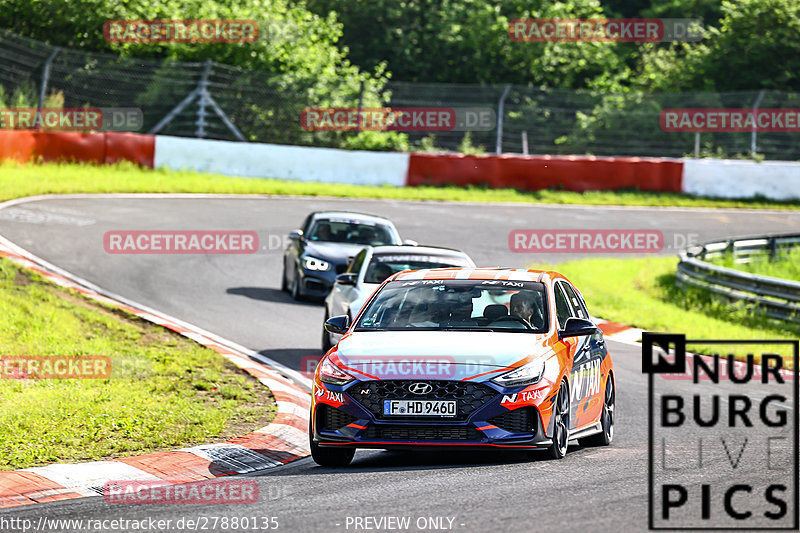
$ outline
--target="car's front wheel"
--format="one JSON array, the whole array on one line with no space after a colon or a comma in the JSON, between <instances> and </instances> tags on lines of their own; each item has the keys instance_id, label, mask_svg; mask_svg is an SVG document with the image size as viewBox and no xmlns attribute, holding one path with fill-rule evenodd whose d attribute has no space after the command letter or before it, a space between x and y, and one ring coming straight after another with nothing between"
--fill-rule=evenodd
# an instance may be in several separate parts
<instances>
[{"instance_id":1,"label":"car's front wheel","mask_svg":"<svg viewBox=\"0 0 800 533\"><path fill-rule=\"evenodd\" d=\"M342 448L322 447L315 443L313 439L313 428L309 423L309 440L312 459L320 466L333 467L343 467L349 465L353 458L355 453L355 448Z\"/></svg>"},{"instance_id":2,"label":"car's front wheel","mask_svg":"<svg viewBox=\"0 0 800 533\"><path fill-rule=\"evenodd\" d=\"M609 374L605 390L604 403L600 419L602 432L578 440L579 444L586 447L591 446L608 446L614 438L615 393L613 379L613 375Z\"/></svg>"},{"instance_id":3,"label":"car's front wheel","mask_svg":"<svg viewBox=\"0 0 800 533\"><path fill-rule=\"evenodd\" d=\"M552 443L548 449L551 458L556 459L561 459L566 455L569 437L569 407L570 401L568 387L566 382L562 382L554 404L553 417L553 430Z\"/></svg>"},{"instance_id":4,"label":"car's front wheel","mask_svg":"<svg viewBox=\"0 0 800 533\"><path fill-rule=\"evenodd\" d=\"M291 294L292 298L296 301L301 301L304 297L301 291L300 286L300 277L298 273L295 273L294 279L291 288Z\"/></svg>"}]
</instances>

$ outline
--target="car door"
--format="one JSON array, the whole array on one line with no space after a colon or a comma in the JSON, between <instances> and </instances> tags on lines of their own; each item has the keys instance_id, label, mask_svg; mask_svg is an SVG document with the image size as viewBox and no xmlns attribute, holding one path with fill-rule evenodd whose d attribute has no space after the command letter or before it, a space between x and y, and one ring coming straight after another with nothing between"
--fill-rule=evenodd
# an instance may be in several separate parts
<instances>
[{"instance_id":1,"label":"car door","mask_svg":"<svg viewBox=\"0 0 800 533\"><path fill-rule=\"evenodd\" d=\"M605 350L602 334L598 331L595 335L572 338L574 345L573 364L570 376L571 406L571 415L570 419L574 428L580 428L595 422L598 418L602 409L603 395L601 388L601 365ZM585 303L577 291L567 281L561 280L556 284L564 295L571 316L578 318L590 319Z\"/></svg>"}]
</instances>

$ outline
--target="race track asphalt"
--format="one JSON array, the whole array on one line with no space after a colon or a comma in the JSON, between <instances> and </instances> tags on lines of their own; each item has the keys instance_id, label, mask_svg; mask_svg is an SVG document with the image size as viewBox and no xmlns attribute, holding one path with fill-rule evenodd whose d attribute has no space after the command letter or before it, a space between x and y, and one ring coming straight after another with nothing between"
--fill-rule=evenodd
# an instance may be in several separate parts
<instances>
[{"instance_id":1,"label":"race track asphalt","mask_svg":"<svg viewBox=\"0 0 800 533\"><path fill-rule=\"evenodd\" d=\"M348 209L384 215L395 221L403 237L427 244L456 247L468 252L479 265L524 267L537 260L552 263L582 256L574 254L529 255L509 252L508 235L512 229L543 228L585 229L608 228L660 229L665 234L666 254L674 254L689 238L697 242L726 237L790 231L800 226L800 212L772 211L464 204L281 197L171 197L135 197L53 198L17 204L0 210L0 234L44 259L103 288L223 336L298 370L304 356L318 356L323 307L316 303L297 303L279 289L282 238L301 223L306 213L321 209ZM409 516L413 532L428 517L442 517L444 525L460 531L647 531L647 381L641 370L640 348L609 341L617 372L617 421L613 446L594 450L573 445L565 460L555 461L512 453L420 453L360 451L350 467L336 470L318 467L309 458L256 476L262 496L257 504L242 506L171 505L108 505L99 498L65 501L3 511L5 517L25 517L163 519L204 516L253 517L276 516L282 531L355 531L353 517ZM264 249L253 255L109 255L103 249L103 234L110 230L152 230L256 230ZM702 476L688 463L671 476L696 488L702 479L733 480L744 471L766 483L772 474L767 471L718 468ZM708 451L710 464L724 456L719 449ZM686 384L671 382L666 386L680 388Z\"/></svg>"}]
</instances>

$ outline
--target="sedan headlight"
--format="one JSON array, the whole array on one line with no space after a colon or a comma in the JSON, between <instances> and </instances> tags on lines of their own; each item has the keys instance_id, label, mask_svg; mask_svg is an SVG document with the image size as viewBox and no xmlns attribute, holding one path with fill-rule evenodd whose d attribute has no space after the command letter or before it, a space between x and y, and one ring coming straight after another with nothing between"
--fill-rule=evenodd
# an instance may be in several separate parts
<instances>
[{"instance_id":1,"label":"sedan headlight","mask_svg":"<svg viewBox=\"0 0 800 533\"><path fill-rule=\"evenodd\" d=\"M313 271L326 271L330 269L330 264L323 260L311 256L307 256L303 258L303 265L305 269Z\"/></svg>"},{"instance_id":2,"label":"sedan headlight","mask_svg":"<svg viewBox=\"0 0 800 533\"><path fill-rule=\"evenodd\" d=\"M332 363L329 359L325 359L320 368L319 378L323 382L338 385L343 385L355 379L344 371Z\"/></svg>"},{"instance_id":3,"label":"sedan headlight","mask_svg":"<svg viewBox=\"0 0 800 533\"><path fill-rule=\"evenodd\" d=\"M545 362L544 358L539 358L530 363L524 365L507 373L497 377L492 380L495 383L504 387L509 387L534 384L539 382L544 374L545 366Z\"/></svg>"}]
</instances>

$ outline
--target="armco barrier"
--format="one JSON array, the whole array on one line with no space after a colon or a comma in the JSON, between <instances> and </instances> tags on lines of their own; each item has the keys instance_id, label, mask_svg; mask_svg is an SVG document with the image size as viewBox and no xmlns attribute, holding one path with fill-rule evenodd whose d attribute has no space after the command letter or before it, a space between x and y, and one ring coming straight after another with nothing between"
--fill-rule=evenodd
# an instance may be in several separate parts
<instances>
[{"instance_id":1,"label":"armco barrier","mask_svg":"<svg viewBox=\"0 0 800 533\"><path fill-rule=\"evenodd\" d=\"M68 161L103 164L109 164L121 161L130 161L146 167L153 167L155 151L155 136L132 133L112 132L90 133L56 132L6 131L0 130L0 159L7 159L21 162L36 161Z\"/></svg>"},{"instance_id":2,"label":"armco barrier","mask_svg":"<svg viewBox=\"0 0 800 533\"><path fill-rule=\"evenodd\" d=\"M677 273L678 283L704 288L731 301L745 301L761 309L767 316L789 322L800 323L800 282L759 275L711 264L705 260L731 254L736 262L748 262L755 256L767 254L771 257L800 245L800 234L790 234L753 237L712 242L690 248L681 252Z\"/></svg>"},{"instance_id":3,"label":"armco barrier","mask_svg":"<svg viewBox=\"0 0 800 533\"><path fill-rule=\"evenodd\" d=\"M514 188L522 190L539 190L549 188L559 188L579 192L594 190L617 190L627 188L663 192L681 192L682 162L678 160L649 158L573 156L471 156L456 154L426 154L412 153L410 160L407 185L487 185L493 188Z\"/></svg>"}]
</instances>

